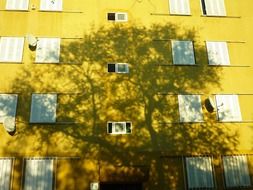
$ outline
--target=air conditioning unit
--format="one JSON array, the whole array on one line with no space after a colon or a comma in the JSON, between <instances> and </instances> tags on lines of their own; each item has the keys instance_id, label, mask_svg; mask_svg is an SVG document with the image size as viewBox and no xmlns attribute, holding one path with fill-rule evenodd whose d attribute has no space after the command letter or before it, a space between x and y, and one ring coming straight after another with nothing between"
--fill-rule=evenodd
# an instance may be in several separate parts
<instances>
[{"instance_id":1,"label":"air conditioning unit","mask_svg":"<svg viewBox=\"0 0 253 190\"><path fill-rule=\"evenodd\" d=\"M132 123L128 121L124 122L107 122L107 133L110 134L130 134L132 131Z\"/></svg>"},{"instance_id":2,"label":"air conditioning unit","mask_svg":"<svg viewBox=\"0 0 253 190\"><path fill-rule=\"evenodd\" d=\"M209 96L205 101L205 106L208 112L212 113L216 108L216 106L215 102L212 97Z\"/></svg>"},{"instance_id":3,"label":"air conditioning unit","mask_svg":"<svg viewBox=\"0 0 253 190\"><path fill-rule=\"evenodd\" d=\"M99 190L99 182L91 182L90 185L90 190Z\"/></svg>"},{"instance_id":4,"label":"air conditioning unit","mask_svg":"<svg viewBox=\"0 0 253 190\"><path fill-rule=\"evenodd\" d=\"M15 121L15 117L14 117L8 116L10 117L5 117L5 119L3 121L3 125L6 131L10 133L15 132L16 128Z\"/></svg>"}]
</instances>

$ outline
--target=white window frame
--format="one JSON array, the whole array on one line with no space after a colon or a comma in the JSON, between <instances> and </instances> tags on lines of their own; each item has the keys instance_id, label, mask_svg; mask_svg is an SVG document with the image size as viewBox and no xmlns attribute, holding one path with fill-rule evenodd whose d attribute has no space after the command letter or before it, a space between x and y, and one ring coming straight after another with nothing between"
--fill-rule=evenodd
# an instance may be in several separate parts
<instances>
[{"instance_id":1,"label":"white window frame","mask_svg":"<svg viewBox=\"0 0 253 190\"><path fill-rule=\"evenodd\" d=\"M186 169L188 189L200 189L204 188L211 189L215 187L214 176L214 172L212 162L212 158L210 157L204 156L200 156L198 157L186 157L185 159Z\"/></svg>"},{"instance_id":2,"label":"white window frame","mask_svg":"<svg viewBox=\"0 0 253 190\"><path fill-rule=\"evenodd\" d=\"M250 174L249 171L247 157L244 155L239 155L235 156L223 156L222 158L224 171L224 175L226 187L230 188L237 187L247 187L251 186Z\"/></svg>"},{"instance_id":3,"label":"white window frame","mask_svg":"<svg viewBox=\"0 0 253 190\"><path fill-rule=\"evenodd\" d=\"M193 42L189 40L171 40L172 52L173 64L176 65L195 65L195 56L194 51ZM184 46L189 46L186 48L190 48L187 51L181 50L183 48L179 47L183 45Z\"/></svg>"},{"instance_id":4,"label":"white window frame","mask_svg":"<svg viewBox=\"0 0 253 190\"><path fill-rule=\"evenodd\" d=\"M129 68L127 63L116 63L115 66L115 72L118 73L129 73ZM126 70L124 71L120 71L119 68L120 65L125 65L126 66Z\"/></svg>"},{"instance_id":5,"label":"white window frame","mask_svg":"<svg viewBox=\"0 0 253 190\"><path fill-rule=\"evenodd\" d=\"M61 12L63 9L63 0L40 0L40 11L48 11L57 12ZM54 6L55 2L58 5Z\"/></svg>"},{"instance_id":6,"label":"white window frame","mask_svg":"<svg viewBox=\"0 0 253 190\"><path fill-rule=\"evenodd\" d=\"M218 94L220 95L215 95L216 106L217 112L217 117L218 121L225 122L242 121L242 118L240 110L240 106L239 102L238 95L236 95L230 94L232 95L224 94L226 95Z\"/></svg>"},{"instance_id":7,"label":"white window frame","mask_svg":"<svg viewBox=\"0 0 253 190\"><path fill-rule=\"evenodd\" d=\"M115 14L115 20L110 20L107 18L108 21L117 22L128 22L128 13L126 12L108 12L107 15L110 13L113 14ZM122 14L126 17L125 18L124 20L119 19L119 15Z\"/></svg>"},{"instance_id":8,"label":"white window frame","mask_svg":"<svg viewBox=\"0 0 253 190\"><path fill-rule=\"evenodd\" d=\"M200 95L178 95L178 102L179 108L180 122L203 122L203 113L202 108L201 99ZM188 99L193 99L193 98L197 100L196 102L188 102L187 98ZM194 103L194 106L196 107L193 107L192 103Z\"/></svg>"},{"instance_id":9,"label":"white window frame","mask_svg":"<svg viewBox=\"0 0 253 190\"><path fill-rule=\"evenodd\" d=\"M108 121L107 124L107 132L108 134L112 134L112 135L115 134L115 135L120 134L131 134L132 132L132 123L129 121L119 121L115 122L111 121ZM115 129L117 124L119 124L123 125L124 129L123 131L116 131L116 129ZM131 131L131 133L127 133L127 129L126 124L129 123L130 123ZM109 123L112 123L112 132L110 133L109 130Z\"/></svg>"},{"instance_id":10,"label":"white window frame","mask_svg":"<svg viewBox=\"0 0 253 190\"><path fill-rule=\"evenodd\" d=\"M208 59L209 65L230 65L230 61L228 47L227 42L222 42L210 41L206 41L206 50L207 48Z\"/></svg>"},{"instance_id":11,"label":"white window frame","mask_svg":"<svg viewBox=\"0 0 253 190\"><path fill-rule=\"evenodd\" d=\"M6 118L14 118L15 121L16 115L17 105L18 99L18 95L16 94L0 94L0 123L3 123ZM8 105L8 108L6 104L5 106L3 102L1 102L2 97L4 99L11 99L11 101L13 101L10 106L12 106L11 109ZM1 109L3 106L3 110ZM9 103L8 101L7 104Z\"/></svg>"},{"instance_id":12,"label":"white window frame","mask_svg":"<svg viewBox=\"0 0 253 190\"><path fill-rule=\"evenodd\" d=\"M169 0L169 6L170 14L181 15L189 15L191 14L190 9L190 5L189 0Z\"/></svg>"},{"instance_id":13,"label":"white window frame","mask_svg":"<svg viewBox=\"0 0 253 190\"><path fill-rule=\"evenodd\" d=\"M226 8L224 0L203 0L205 4L204 7L205 5L205 12L207 13L204 13L203 7L202 0L200 0L200 4L202 13L202 15L207 16L226 16ZM214 6L216 6L216 9L214 9Z\"/></svg>"},{"instance_id":14,"label":"white window frame","mask_svg":"<svg viewBox=\"0 0 253 190\"><path fill-rule=\"evenodd\" d=\"M49 158L26 158L25 160L24 158L25 167L23 175L24 175L23 189L26 190L40 189L41 190L53 190L54 188L54 160ZM46 177L42 174L48 174Z\"/></svg>"},{"instance_id":15,"label":"white window frame","mask_svg":"<svg viewBox=\"0 0 253 190\"><path fill-rule=\"evenodd\" d=\"M11 183L13 171L13 159L11 158L0 158L0 188L2 190L10 190L11 188Z\"/></svg>"},{"instance_id":16,"label":"white window frame","mask_svg":"<svg viewBox=\"0 0 253 190\"><path fill-rule=\"evenodd\" d=\"M60 49L61 39L59 38L36 38L38 39L37 43L36 54L35 63L59 63L60 61Z\"/></svg>"},{"instance_id":17,"label":"white window frame","mask_svg":"<svg viewBox=\"0 0 253 190\"><path fill-rule=\"evenodd\" d=\"M45 94L47 93L41 94L43 93L34 93L36 94L32 94L31 108L30 117L30 123L54 123L56 122L57 104L57 94L49 93ZM38 106L38 102L35 102L39 100L40 98L44 104L46 104L51 103L47 101L52 101L53 105L43 105L39 104ZM51 107L51 110L47 110L47 107L46 106ZM36 111L40 113L40 115L36 115ZM46 99L50 98L49 99L49 100ZM44 109L46 110L43 110Z\"/></svg>"},{"instance_id":18,"label":"white window frame","mask_svg":"<svg viewBox=\"0 0 253 190\"><path fill-rule=\"evenodd\" d=\"M29 6L29 0L6 0L6 10L19 10L24 11L28 10Z\"/></svg>"},{"instance_id":19,"label":"white window frame","mask_svg":"<svg viewBox=\"0 0 253 190\"><path fill-rule=\"evenodd\" d=\"M9 62L20 63L22 62L24 45L24 37L0 37L0 62Z\"/></svg>"}]
</instances>

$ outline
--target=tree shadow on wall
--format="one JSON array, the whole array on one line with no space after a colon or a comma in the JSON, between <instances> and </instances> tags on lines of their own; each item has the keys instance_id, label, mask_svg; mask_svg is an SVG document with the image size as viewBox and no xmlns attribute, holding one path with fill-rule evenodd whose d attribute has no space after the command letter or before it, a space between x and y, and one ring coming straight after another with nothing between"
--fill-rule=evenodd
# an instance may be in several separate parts
<instances>
[{"instance_id":1,"label":"tree shadow on wall","mask_svg":"<svg viewBox=\"0 0 253 190\"><path fill-rule=\"evenodd\" d=\"M180 123L179 118L177 94L205 94L202 98L202 105L212 87L220 87L219 81L222 74L222 68L208 67L205 45L198 42L197 33L194 29L185 29L183 34L178 33L183 29L169 23L163 25L155 24L149 27L133 25L116 25L94 29L85 35L82 40L68 43L61 47L61 61L68 63L80 63L80 65L31 65L20 72L13 84L13 91L21 91L22 110L18 110L19 121L15 141L8 142L18 148L21 143L20 150L25 152L29 151L37 154L58 155L80 155L85 158L97 158L101 165L110 165L125 166L144 165L150 168L149 175L152 189L161 189L175 183L181 189L179 175L169 179L164 173L164 165L160 158L161 154L173 155L212 154L227 153L235 151L238 140L237 134L228 133L228 128L215 122L215 113L208 113L203 106L204 123ZM31 97L31 92L60 92L64 95L73 93L76 95L66 99L62 98L57 114L57 121L74 121L76 123L48 125L27 125L29 116ZM193 40L196 65L173 66L171 43L172 39L181 40ZM132 121L133 126L131 135L108 135L106 127L107 121ZM107 73L107 63L129 63L129 74ZM105 180L110 180L111 175L107 173L100 177ZM32 147L28 143L36 139L36 143Z\"/></svg>"}]
</instances>

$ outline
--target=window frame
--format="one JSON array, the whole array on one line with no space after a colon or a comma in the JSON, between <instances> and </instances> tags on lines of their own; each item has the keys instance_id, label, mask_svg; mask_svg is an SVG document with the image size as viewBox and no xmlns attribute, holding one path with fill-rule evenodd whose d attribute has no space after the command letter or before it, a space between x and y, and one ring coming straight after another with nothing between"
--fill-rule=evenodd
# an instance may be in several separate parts
<instances>
[{"instance_id":1,"label":"window frame","mask_svg":"<svg viewBox=\"0 0 253 190\"><path fill-rule=\"evenodd\" d=\"M3 96L7 96L11 97L12 95L12 98L15 98L15 102L13 104L14 108L10 108L15 110L13 110L14 114L12 115L7 115L5 116L3 115L1 116L0 114L0 123L4 123L3 122L5 118L4 117L8 117L12 117L16 118L17 112L18 97L18 94L12 94L4 93L0 93L0 97ZM1 102L0 100L0 104L2 104ZM3 116L3 118L1 119L2 116ZM1 113L1 109L0 111Z\"/></svg>"},{"instance_id":2,"label":"window frame","mask_svg":"<svg viewBox=\"0 0 253 190\"><path fill-rule=\"evenodd\" d=\"M169 11L170 15L175 15L190 16L191 14L190 1L188 0L168 0L169 4ZM182 3L180 4L184 3L185 2L187 3L186 8L187 6L186 10L178 9L177 10L173 10L172 8L173 3L179 3L178 4ZM172 3L172 1L176 1L174 2ZM183 12L184 11L186 12Z\"/></svg>"},{"instance_id":3,"label":"window frame","mask_svg":"<svg viewBox=\"0 0 253 190\"><path fill-rule=\"evenodd\" d=\"M13 173L14 165L14 158L8 157L0 157L0 160L6 160L10 161L10 167L7 172L9 172L9 176L7 177L9 181L7 189L6 187L6 186L5 186L3 190L5 190L5 187L6 189L7 190L13 189L12 188ZM2 173L1 171L0 174ZM6 177L5 175L4 177Z\"/></svg>"},{"instance_id":4,"label":"window frame","mask_svg":"<svg viewBox=\"0 0 253 190\"><path fill-rule=\"evenodd\" d=\"M128 22L128 13L126 12L108 12L107 15L107 21L116 22ZM123 20L118 19L118 15L121 15L119 14L124 14L125 15L125 19ZM109 14L114 14L114 19L109 19Z\"/></svg>"},{"instance_id":5,"label":"window frame","mask_svg":"<svg viewBox=\"0 0 253 190\"><path fill-rule=\"evenodd\" d=\"M29 6L30 0L6 0L5 9L5 10L10 11L27 11L29 10ZM24 7L20 6L19 7L15 7L9 2L12 1L25 1L22 3L26 5Z\"/></svg>"},{"instance_id":6,"label":"window frame","mask_svg":"<svg viewBox=\"0 0 253 190\"><path fill-rule=\"evenodd\" d=\"M44 12L62 12L63 10L63 0L53 0L54 1L60 1L60 5L61 5L59 9L47 9L43 7L42 6L42 1L47 2L47 1L51 1L52 3L52 0L45 0L40 0L39 9L39 11ZM44 6L47 6L46 2Z\"/></svg>"},{"instance_id":7,"label":"window frame","mask_svg":"<svg viewBox=\"0 0 253 190\"><path fill-rule=\"evenodd\" d=\"M114 135L119 135L128 134L132 134L132 122L130 121L108 121L107 124L107 134ZM124 130L124 131L117 132L115 129L116 128L115 125L117 124L123 124ZM131 131L129 132L127 132L127 123L131 124L130 125L130 127ZM110 132L109 128L109 124L112 124L112 131Z\"/></svg>"},{"instance_id":8,"label":"window frame","mask_svg":"<svg viewBox=\"0 0 253 190\"><path fill-rule=\"evenodd\" d=\"M223 0L219 0L217 1L222 1L222 3L224 10L221 11L225 14L220 13L216 13L218 12L212 14L208 14L208 7L206 1L207 0L200 0L200 2L201 12L202 16L213 17L225 17L227 16L226 9L225 1Z\"/></svg>"}]
</instances>

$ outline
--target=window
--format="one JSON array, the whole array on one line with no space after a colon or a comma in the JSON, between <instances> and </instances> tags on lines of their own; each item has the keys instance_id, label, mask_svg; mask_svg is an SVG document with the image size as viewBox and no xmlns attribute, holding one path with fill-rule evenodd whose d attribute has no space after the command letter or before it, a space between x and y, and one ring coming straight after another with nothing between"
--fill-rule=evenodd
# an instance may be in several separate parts
<instances>
[{"instance_id":1,"label":"window","mask_svg":"<svg viewBox=\"0 0 253 190\"><path fill-rule=\"evenodd\" d=\"M203 121L202 110L200 95L178 95L179 108L180 118L180 122L199 122Z\"/></svg>"},{"instance_id":2,"label":"window","mask_svg":"<svg viewBox=\"0 0 253 190\"><path fill-rule=\"evenodd\" d=\"M131 130L132 126L131 122L108 122L107 125L107 133L112 134L130 134L132 130L132 128Z\"/></svg>"},{"instance_id":3,"label":"window","mask_svg":"<svg viewBox=\"0 0 253 190\"><path fill-rule=\"evenodd\" d=\"M210 157L187 157L186 160L187 179L188 183L188 188L191 189L210 189L214 188L213 175L212 161Z\"/></svg>"},{"instance_id":4,"label":"window","mask_svg":"<svg viewBox=\"0 0 253 190\"><path fill-rule=\"evenodd\" d=\"M51 123L56 122L56 116L57 98L57 94L33 94L32 97L31 111L30 120L31 123Z\"/></svg>"},{"instance_id":5,"label":"window","mask_svg":"<svg viewBox=\"0 0 253 190\"><path fill-rule=\"evenodd\" d=\"M194 55L193 45L192 41L178 41L172 40L172 51L173 63L176 65L193 65L195 64L195 60Z\"/></svg>"},{"instance_id":6,"label":"window","mask_svg":"<svg viewBox=\"0 0 253 190\"><path fill-rule=\"evenodd\" d=\"M53 160L51 159L28 159L25 161L25 165L24 184L24 190L32 190L36 189L45 190L52 190L53 188Z\"/></svg>"},{"instance_id":7,"label":"window","mask_svg":"<svg viewBox=\"0 0 253 190\"><path fill-rule=\"evenodd\" d=\"M117 64L113 63L109 63L108 66L108 72L124 73L129 73L129 71L128 64L126 63L115 63Z\"/></svg>"},{"instance_id":8,"label":"window","mask_svg":"<svg viewBox=\"0 0 253 190\"><path fill-rule=\"evenodd\" d=\"M36 53L36 57L35 62L40 63L58 63L60 58L60 38L38 38L37 45Z\"/></svg>"},{"instance_id":9,"label":"window","mask_svg":"<svg viewBox=\"0 0 253 190\"><path fill-rule=\"evenodd\" d=\"M201 0L202 10L203 15L214 16L226 16L226 12L225 7L224 0Z\"/></svg>"},{"instance_id":10,"label":"window","mask_svg":"<svg viewBox=\"0 0 253 190\"><path fill-rule=\"evenodd\" d=\"M6 9L9 10L28 10L29 2L29 0L7 0L6 3Z\"/></svg>"},{"instance_id":11,"label":"window","mask_svg":"<svg viewBox=\"0 0 253 190\"><path fill-rule=\"evenodd\" d=\"M216 100L216 104L218 115L218 120L221 121L240 121L242 120L241 116L239 103L237 95L217 95L215 96Z\"/></svg>"},{"instance_id":12,"label":"window","mask_svg":"<svg viewBox=\"0 0 253 190\"><path fill-rule=\"evenodd\" d=\"M62 0L41 0L40 3L40 10L43 11L62 11Z\"/></svg>"},{"instance_id":13,"label":"window","mask_svg":"<svg viewBox=\"0 0 253 190\"><path fill-rule=\"evenodd\" d=\"M208 56L209 65L230 65L229 55L228 50L227 43L225 42L206 42L206 44Z\"/></svg>"},{"instance_id":14,"label":"window","mask_svg":"<svg viewBox=\"0 0 253 190\"><path fill-rule=\"evenodd\" d=\"M118 13L107 13L107 20L111 21L122 22L127 22L128 20L128 14L126 13L120 12L116 12Z\"/></svg>"},{"instance_id":15,"label":"window","mask_svg":"<svg viewBox=\"0 0 253 190\"><path fill-rule=\"evenodd\" d=\"M11 179L12 163L12 159L5 159L1 158L0 161L0 189L3 190L9 190L10 188Z\"/></svg>"},{"instance_id":16,"label":"window","mask_svg":"<svg viewBox=\"0 0 253 190\"><path fill-rule=\"evenodd\" d=\"M170 14L177 14L186 15L190 15L190 11L189 0L169 0L170 10Z\"/></svg>"},{"instance_id":17,"label":"window","mask_svg":"<svg viewBox=\"0 0 253 190\"><path fill-rule=\"evenodd\" d=\"M247 187L251 185L249 173L248 165L246 156L239 155L241 156L223 156L223 162L225 178L226 187Z\"/></svg>"},{"instance_id":18,"label":"window","mask_svg":"<svg viewBox=\"0 0 253 190\"><path fill-rule=\"evenodd\" d=\"M23 51L24 41L24 37L1 37L0 40L0 62L22 62Z\"/></svg>"},{"instance_id":19,"label":"window","mask_svg":"<svg viewBox=\"0 0 253 190\"><path fill-rule=\"evenodd\" d=\"M0 123L3 123L5 119L11 117L11 118L15 118L16 117L16 113L17 101L18 95L14 94L0 94Z\"/></svg>"}]
</instances>

